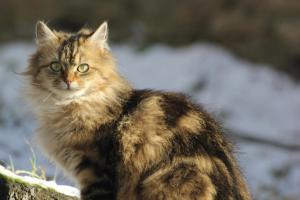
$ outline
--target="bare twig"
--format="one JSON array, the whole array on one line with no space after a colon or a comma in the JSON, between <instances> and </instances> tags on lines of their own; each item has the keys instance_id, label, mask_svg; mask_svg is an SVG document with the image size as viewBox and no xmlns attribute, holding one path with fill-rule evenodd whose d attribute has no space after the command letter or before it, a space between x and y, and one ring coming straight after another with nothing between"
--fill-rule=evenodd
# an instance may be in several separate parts
<instances>
[{"instance_id":1,"label":"bare twig","mask_svg":"<svg viewBox=\"0 0 300 200\"><path fill-rule=\"evenodd\" d=\"M292 144L280 141L273 140L255 136L251 135L250 133L244 134L237 133L237 131L232 131L231 129L228 133L229 137L230 137L234 140L242 141L247 142L257 143L258 144L271 146L276 148L280 148L285 150L294 151L300 151L300 144Z\"/></svg>"}]
</instances>

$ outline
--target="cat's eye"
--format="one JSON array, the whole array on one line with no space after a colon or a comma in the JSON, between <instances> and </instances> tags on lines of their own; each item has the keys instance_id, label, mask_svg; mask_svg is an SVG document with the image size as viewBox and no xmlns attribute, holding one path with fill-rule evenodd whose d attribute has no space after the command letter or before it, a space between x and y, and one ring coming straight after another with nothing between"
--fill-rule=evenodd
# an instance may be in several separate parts
<instances>
[{"instance_id":1,"label":"cat's eye","mask_svg":"<svg viewBox=\"0 0 300 200\"><path fill-rule=\"evenodd\" d=\"M62 70L62 65L60 63L56 62L52 62L49 67L53 72L61 72Z\"/></svg>"},{"instance_id":2,"label":"cat's eye","mask_svg":"<svg viewBox=\"0 0 300 200\"><path fill-rule=\"evenodd\" d=\"M77 69L78 72L84 73L88 71L89 69L89 65L87 64L80 64Z\"/></svg>"}]
</instances>

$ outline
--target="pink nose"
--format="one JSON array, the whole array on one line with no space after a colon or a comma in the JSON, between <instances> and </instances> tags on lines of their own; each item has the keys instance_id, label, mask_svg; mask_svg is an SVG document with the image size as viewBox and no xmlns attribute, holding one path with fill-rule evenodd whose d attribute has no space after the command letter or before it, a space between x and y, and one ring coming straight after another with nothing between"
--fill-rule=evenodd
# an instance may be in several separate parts
<instances>
[{"instance_id":1,"label":"pink nose","mask_svg":"<svg viewBox=\"0 0 300 200\"><path fill-rule=\"evenodd\" d=\"M70 88L70 86L72 82L71 80L66 80L67 87Z\"/></svg>"}]
</instances>

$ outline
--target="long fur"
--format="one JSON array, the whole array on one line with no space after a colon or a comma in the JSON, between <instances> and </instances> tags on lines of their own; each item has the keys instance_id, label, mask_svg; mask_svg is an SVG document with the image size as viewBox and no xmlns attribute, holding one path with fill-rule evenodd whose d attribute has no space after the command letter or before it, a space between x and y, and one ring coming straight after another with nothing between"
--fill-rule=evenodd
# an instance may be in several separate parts
<instances>
[{"instance_id":1,"label":"long fur","mask_svg":"<svg viewBox=\"0 0 300 200\"><path fill-rule=\"evenodd\" d=\"M59 165L70 175L75 178L81 190L81 199L86 200L107 199L152 200L156 199L175 200L180 199L223 200L247 200L251 199L244 180L239 170L234 157L232 144L227 140L218 124L200 106L193 103L186 97L181 94L149 90L134 90L122 76L117 72L114 59L107 47L106 41L102 44L95 44L95 37L90 41L93 31L83 30L73 34L46 30L43 24L37 29L39 38L37 51L31 58L27 69L28 83L27 95L36 113L39 123L37 138L39 144L47 156ZM58 61L64 65L66 73L54 74L49 71L49 64L54 61ZM63 74L75 81L78 88L72 92L63 88ZM82 63L88 63L91 68L87 74L78 74L74 69Z\"/></svg>"}]
</instances>

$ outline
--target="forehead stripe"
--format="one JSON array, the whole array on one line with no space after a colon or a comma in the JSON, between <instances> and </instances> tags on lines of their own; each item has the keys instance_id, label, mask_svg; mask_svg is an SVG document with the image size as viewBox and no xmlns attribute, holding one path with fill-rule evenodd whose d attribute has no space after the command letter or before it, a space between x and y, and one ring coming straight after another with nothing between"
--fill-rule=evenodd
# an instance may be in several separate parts
<instances>
[{"instance_id":1,"label":"forehead stripe","mask_svg":"<svg viewBox=\"0 0 300 200\"><path fill-rule=\"evenodd\" d=\"M63 42L59 48L58 49L58 57L61 62L63 55L65 60L65 61L72 64L74 63L74 60L75 56L78 52L79 39L82 37L86 38L86 36L81 34L76 34L63 41Z\"/></svg>"}]
</instances>

